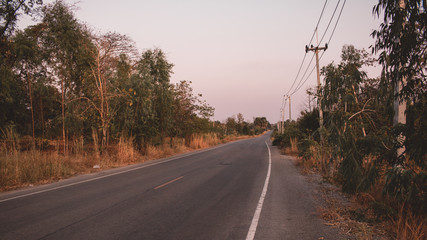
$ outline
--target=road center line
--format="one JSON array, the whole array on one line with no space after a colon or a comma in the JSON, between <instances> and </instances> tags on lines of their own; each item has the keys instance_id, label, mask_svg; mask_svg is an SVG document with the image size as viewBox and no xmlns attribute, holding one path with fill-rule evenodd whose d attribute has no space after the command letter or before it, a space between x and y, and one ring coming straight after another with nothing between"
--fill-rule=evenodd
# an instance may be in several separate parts
<instances>
[{"instance_id":1,"label":"road center line","mask_svg":"<svg viewBox=\"0 0 427 240\"><path fill-rule=\"evenodd\" d=\"M154 188L156 190L160 188L165 187L165 186L177 181L183 178L185 176L181 176L177 178L167 182Z\"/></svg>"},{"instance_id":2,"label":"road center line","mask_svg":"<svg viewBox=\"0 0 427 240\"><path fill-rule=\"evenodd\" d=\"M257 227L259 221L260 215L263 205L264 200L267 192L269 182L271 173L271 151L266 141L265 143L268 149L269 157L269 161L268 170L264 185L259 201L252 220L246 239L247 240L253 240L255 236Z\"/></svg>"},{"instance_id":3,"label":"road center line","mask_svg":"<svg viewBox=\"0 0 427 240\"><path fill-rule=\"evenodd\" d=\"M41 193L48 192L73 186L105 178L133 171L165 163L183 158L194 155L209 151L223 147L237 142L239 141L234 141L236 142L232 142L225 144L219 145L209 148L176 156L162 160L137 167L117 172L92 178L85 180L80 181L46 189L28 193L11 197L4 199L0 199L0 203L5 202L16 199L23 198L29 196L36 195Z\"/></svg>"}]
</instances>

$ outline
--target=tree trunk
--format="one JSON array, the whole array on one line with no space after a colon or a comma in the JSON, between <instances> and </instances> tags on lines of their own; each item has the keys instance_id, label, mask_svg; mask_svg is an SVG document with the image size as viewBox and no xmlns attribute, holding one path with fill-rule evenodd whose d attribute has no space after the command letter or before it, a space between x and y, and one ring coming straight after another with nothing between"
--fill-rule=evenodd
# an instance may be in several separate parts
<instances>
[{"instance_id":1,"label":"tree trunk","mask_svg":"<svg viewBox=\"0 0 427 240\"><path fill-rule=\"evenodd\" d=\"M44 120L43 103L43 99L40 95L40 114L41 118L42 132L42 138L41 149L43 150L44 145L43 142L45 138L45 125Z\"/></svg>"},{"instance_id":2,"label":"tree trunk","mask_svg":"<svg viewBox=\"0 0 427 240\"><path fill-rule=\"evenodd\" d=\"M32 90L32 86L31 81L32 81L30 77L27 78L28 80L29 95L30 101L30 105L32 121L32 146L34 150L35 148L35 129L34 114L33 105Z\"/></svg>"},{"instance_id":3,"label":"tree trunk","mask_svg":"<svg viewBox=\"0 0 427 240\"><path fill-rule=\"evenodd\" d=\"M45 137L45 126L44 119L43 104L43 99L40 95L40 114L41 118L42 132L42 139L46 138Z\"/></svg>"},{"instance_id":4,"label":"tree trunk","mask_svg":"<svg viewBox=\"0 0 427 240\"><path fill-rule=\"evenodd\" d=\"M65 156L66 154L66 142L65 125L65 92L64 85L64 81L62 78L61 83L61 87L62 99L61 103L62 111L62 132L63 152Z\"/></svg>"}]
</instances>

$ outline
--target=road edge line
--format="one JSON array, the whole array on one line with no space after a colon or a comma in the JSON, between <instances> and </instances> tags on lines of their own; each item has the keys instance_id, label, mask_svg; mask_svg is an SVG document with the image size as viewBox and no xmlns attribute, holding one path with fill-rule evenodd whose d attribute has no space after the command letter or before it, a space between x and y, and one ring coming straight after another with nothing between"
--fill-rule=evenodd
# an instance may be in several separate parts
<instances>
[{"instance_id":1,"label":"road edge line","mask_svg":"<svg viewBox=\"0 0 427 240\"><path fill-rule=\"evenodd\" d=\"M257 227L259 220L264 201L267 191L270 178L271 174L271 152L267 142L265 142L266 145L268 150L269 156L269 161L267 174L262 192L256 209L253 218L247 235L246 240L253 240L255 236Z\"/></svg>"},{"instance_id":2,"label":"road edge line","mask_svg":"<svg viewBox=\"0 0 427 240\"><path fill-rule=\"evenodd\" d=\"M111 173L92 178L62 185L56 187L48 188L15 196L3 199L0 199L0 203L22 198L43 193L65 188L81 184L98 180L125 173L130 172L149 167L161 164L191 156L202 153L217 149L240 141L249 140L247 139L242 139L240 140L234 141L204 149L197 150L193 152L185 153L181 155L174 156L167 158L154 160L153 162L146 162L147 164L143 164L140 166L120 171L119 172Z\"/></svg>"}]
</instances>

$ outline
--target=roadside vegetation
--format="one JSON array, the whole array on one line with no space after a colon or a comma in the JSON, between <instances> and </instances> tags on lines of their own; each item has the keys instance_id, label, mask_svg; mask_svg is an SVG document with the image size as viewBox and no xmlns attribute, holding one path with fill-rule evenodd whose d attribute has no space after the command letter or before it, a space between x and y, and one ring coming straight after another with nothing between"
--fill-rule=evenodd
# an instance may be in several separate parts
<instances>
[{"instance_id":1,"label":"roadside vegetation","mask_svg":"<svg viewBox=\"0 0 427 240\"><path fill-rule=\"evenodd\" d=\"M304 110L297 121L286 121L283 133L274 133L274 144L282 147L286 153L293 153L298 156L299 162L305 169L316 170L322 174L324 179L340 186L343 192L351 195L365 207L351 213L353 220L364 222L377 226L382 225L395 239L427 239L427 99L426 88L426 10L425 1L403 1L407 4L402 9L398 1L389 1L381 0L374 8L374 14L384 13L384 21L379 30L373 31L372 35L376 41L372 50L380 55L377 61L364 50L359 50L350 45L343 46L340 64L331 63L321 69L325 84L312 96L320 100L324 115L324 128L319 128L318 108ZM395 98L406 103L406 124L393 124L394 110L393 105ZM364 66L380 63L383 68L381 76L373 79L368 78L366 73L362 70ZM398 83L403 86L396 94L395 87ZM401 155L397 150L403 147L405 150ZM372 237L367 233L363 238L368 239Z\"/></svg>"},{"instance_id":2,"label":"roadside vegetation","mask_svg":"<svg viewBox=\"0 0 427 240\"><path fill-rule=\"evenodd\" d=\"M139 51L130 37L115 32L101 33L75 19L73 7L60 0L46 5L40 0L2 1L0 7L0 177L0 191L27 185L51 181L82 173L144 161L211 146L247 136L253 136L263 132L270 126L264 117L256 117L252 123L245 121L241 113L222 122L210 120L215 110L202 99L202 95L193 93L190 81L170 82L170 77L173 72L173 65L161 49L146 49ZM16 29L18 16L25 14L36 17L37 23L22 29Z\"/></svg>"}]
</instances>

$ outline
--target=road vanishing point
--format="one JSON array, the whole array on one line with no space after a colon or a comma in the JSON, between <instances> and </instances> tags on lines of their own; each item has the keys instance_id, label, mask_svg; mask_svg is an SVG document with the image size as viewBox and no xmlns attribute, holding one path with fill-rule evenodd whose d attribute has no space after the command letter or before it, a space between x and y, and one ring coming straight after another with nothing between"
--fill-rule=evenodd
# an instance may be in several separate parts
<instances>
[{"instance_id":1,"label":"road vanishing point","mask_svg":"<svg viewBox=\"0 0 427 240\"><path fill-rule=\"evenodd\" d=\"M0 194L0 239L178 239L325 239L342 239L336 229L326 226L319 217L315 207L312 188L298 172L292 163L291 157L280 155L279 150L271 146L270 132L260 137L237 141L202 150L167 158L75 177L54 183Z\"/></svg>"}]
</instances>

